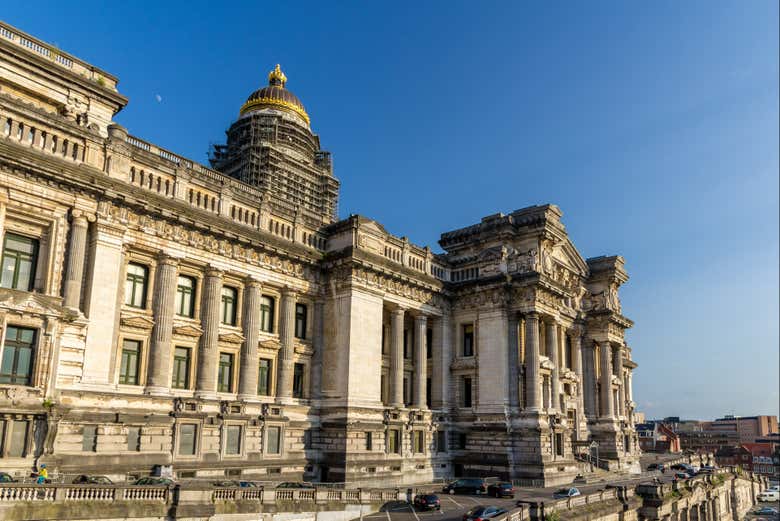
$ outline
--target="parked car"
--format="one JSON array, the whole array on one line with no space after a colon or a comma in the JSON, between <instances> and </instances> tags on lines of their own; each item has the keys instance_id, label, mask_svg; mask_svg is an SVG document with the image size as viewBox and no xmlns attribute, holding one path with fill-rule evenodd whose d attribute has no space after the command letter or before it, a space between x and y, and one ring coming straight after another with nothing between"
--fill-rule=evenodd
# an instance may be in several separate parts
<instances>
[{"instance_id":1,"label":"parked car","mask_svg":"<svg viewBox=\"0 0 780 521\"><path fill-rule=\"evenodd\" d=\"M133 482L133 485L144 485L167 486L172 486L176 484L172 479L160 477L142 477Z\"/></svg>"},{"instance_id":2,"label":"parked car","mask_svg":"<svg viewBox=\"0 0 780 521\"><path fill-rule=\"evenodd\" d=\"M257 483L250 481L239 481L239 487L242 488L258 488L258 487Z\"/></svg>"},{"instance_id":3,"label":"parked car","mask_svg":"<svg viewBox=\"0 0 780 521\"><path fill-rule=\"evenodd\" d=\"M770 515L768 516L778 515L778 510L774 508L764 506L766 507L761 507L755 510L754 511L753 513L757 515Z\"/></svg>"},{"instance_id":4,"label":"parked car","mask_svg":"<svg viewBox=\"0 0 780 521\"><path fill-rule=\"evenodd\" d=\"M653 463L649 465L648 465L646 469L648 471L652 471L657 470L663 472L665 469L665 465L660 463Z\"/></svg>"},{"instance_id":5,"label":"parked car","mask_svg":"<svg viewBox=\"0 0 780 521\"><path fill-rule=\"evenodd\" d=\"M515 493L514 485L510 482L498 482L496 483L491 483L488 487L487 494L497 498L502 497L506 497L513 498Z\"/></svg>"},{"instance_id":6,"label":"parked car","mask_svg":"<svg viewBox=\"0 0 780 521\"><path fill-rule=\"evenodd\" d=\"M5 472L0 472L0 483L14 483L18 481L9 474Z\"/></svg>"},{"instance_id":7,"label":"parked car","mask_svg":"<svg viewBox=\"0 0 780 521\"><path fill-rule=\"evenodd\" d=\"M674 470L679 471L684 471L691 467L690 466L690 465L683 463L679 463L677 464L671 465L670 469Z\"/></svg>"},{"instance_id":8,"label":"parked car","mask_svg":"<svg viewBox=\"0 0 780 521\"><path fill-rule=\"evenodd\" d=\"M557 491L553 494L553 498L556 499L568 498L577 496L581 495L580 491L574 487L570 487L568 488L562 488Z\"/></svg>"},{"instance_id":9,"label":"parked car","mask_svg":"<svg viewBox=\"0 0 780 521\"><path fill-rule=\"evenodd\" d=\"M214 482L211 484L215 487L220 488L237 488L241 487L238 481L228 480L224 480L226 481L220 481Z\"/></svg>"},{"instance_id":10,"label":"parked car","mask_svg":"<svg viewBox=\"0 0 780 521\"><path fill-rule=\"evenodd\" d=\"M439 497L434 494L416 494L413 500L413 504L415 509L424 510L441 510L440 501Z\"/></svg>"},{"instance_id":11,"label":"parked car","mask_svg":"<svg viewBox=\"0 0 780 521\"><path fill-rule=\"evenodd\" d=\"M681 479L683 480L688 479L691 477L687 472L676 472L674 475L674 479L676 480Z\"/></svg>"},{"instance_id":12,"label":"parked car","mask_svg":"<svg viewBox=\"0 0 780 521\"><path fill-rule=\"evenodd\" d=\"M757 498L758 501L768 501L772 502L776 501L780 501L780 491L774 491L766 490L758 495Z\"/></svg>"},{"instance_id":13,"label":"parked car","mask_svg":"<svg viewBox=\"0 0 780 521\"><path fill-rule=\"evenodd\" d=\"M108 485L113 485L113 483L108 477L99 475L79 475L71 482L74 484L85 484Z\"/></svg>"},{"instance_id":14,"label":"parked car","mask_svg":"<svg viewBox=\"0 0 780 521\"><path fill-rule=\"evenodd\" d=\"M463 521L482 521L489 519L506 512L506 510L495 506L481 506L481 505L473 508L463 515Z\"/></svg>"},{"instance_id":15,"label":"parked car","mask_svg":"<svg viewBox=\"0 0 780 521\"><path fill-rule=\"evenodd\" d=\"M442 492L452 494L486 494L488 486L485 480L481 478L461 478L446 485L442 490Z\"/></svg>"},{"instance_id":16,"label":"parked car","mask_svg":"<svg viewBox=\"0 0 780 521\"><path fill-rule=\"evenodd\" d=\"M282 489L289 488L314 488L312 484L307 482L282 482L276 486L277 489L282 488Z\"/></svg>"}]
</instances>

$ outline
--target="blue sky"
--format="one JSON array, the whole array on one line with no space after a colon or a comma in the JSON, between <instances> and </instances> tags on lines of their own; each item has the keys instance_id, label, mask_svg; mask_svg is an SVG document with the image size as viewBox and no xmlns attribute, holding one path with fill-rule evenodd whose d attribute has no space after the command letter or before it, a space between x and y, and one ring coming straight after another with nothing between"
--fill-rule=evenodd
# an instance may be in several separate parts
<instances>
[{"instance_id":1,"label":"blue sky","mask_svg":"<svg viewBox=\"0 0 780 521\"><path fill-rule=\"evenodd\" d=\"M3 6L4 20L116 75L131 103L116 117L131 133L204 163L209 143L220 142L249 92L266 83L268 71L279 61L289 78L288 87L302 99L342 182L340 214L359 213L375 218L394 233L434 247L441 232L477 222L482 216L547 202L560 205L572 239L585 257L621 253L632 278L622 289L623 311L637 323L627 336L637 363L634 397L649 417L673 415L706 419L729 414L778 414L778 293L778 177L778 2L771 0L743 2L351 2L240 3L217 7L215 2L129 2L110 10L104 3L35 2L35 10L20 2Z\"/></svg>"}]
</instances>

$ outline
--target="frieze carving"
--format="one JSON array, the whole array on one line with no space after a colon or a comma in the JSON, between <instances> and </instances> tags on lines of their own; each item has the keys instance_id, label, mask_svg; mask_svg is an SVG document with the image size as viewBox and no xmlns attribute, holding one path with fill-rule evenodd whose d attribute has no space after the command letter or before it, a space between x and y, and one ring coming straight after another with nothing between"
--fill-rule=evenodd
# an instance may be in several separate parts
<instances>
[{"instance_id":1,"label":"frieze carving","mask_svg":"<svg viewBox=\"0 0 780 521\"><path fill-rule=\"evenodd\" d=\"M609 287L598 293L596 293L587 298L583 304L585 309L594 311L609 310L613 311L617 313L622 313L622 306L618 294L617 283L610 283Z\"/></svg>"},{"instance_id":2,"label":"frieze carving","mask_svg":"<svg viewBox=\"0 0 780 521\"><path fill-rule=\"evenodd\" d=\"M331 270L330 279L337 289L346 289L350 283L357 283L369 288L374 288L418 302L425 303L441 308L446 304L446 300L438 293L415 284L412 280L408 282L400 280L396 277L361 266L340 265Z\"/></svg>"},{"instance_id":3,"label":"frieze carving","mask_svg":"<svg viewBox=\"0 0 780 521\"><path fill-rule=\"evenodd\" d=\"M146 214L140 214L115 204L109 201L100 201L98 205L98 212L103 218L104 222L126 225L130 228L184 245L204 250L210 253L271 269L275 271L316 282L318 278L318 270L302 262L286 259L279 255L260 250L223 239L219 239L212 234L194 229L189 229L182 225L172 223L164 219Z\"/></svg>"}]
</instances>

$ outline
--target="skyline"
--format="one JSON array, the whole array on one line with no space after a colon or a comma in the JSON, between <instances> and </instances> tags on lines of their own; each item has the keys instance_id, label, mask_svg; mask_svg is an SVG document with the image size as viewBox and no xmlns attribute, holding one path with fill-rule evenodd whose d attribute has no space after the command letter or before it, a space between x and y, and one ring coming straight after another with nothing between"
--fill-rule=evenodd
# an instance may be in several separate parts
<instances>
[{"instance_id":1,"label":"skyline","mask_svg":"<svg viewBox=\"0 0 780 521\"><path fill-rule=\"evenodd\" d=\"M173 7L130 7L121 25L91 9L90 34L72 30L83 16L51 3L52 21L9 7L6 21L120 77L119 90L131 100L116 119L133 134L203 163L208 142L217 142L250 92L263 84L267 71L280 62L293 92L303 101L325 149L333 152L336 176L342 181L340 216L362 213L418 244L435 246L440 233L477 222L483 216L550 201L561 207L570 236L585 255L621 254L632 278L622 289L624 313L637 323L627 336L636 362L635 398L646 417L778 414L778 199L777 4L757 2L742 10L723 3L706 9L668 3L627 11L623 5L602 3L581 12L508 6L504 12L470 12L461 5L440 14L431 3L416 9L413 21L403 9L356 12L341 5L296 15L294 8L262 13L228 6L204 20L197 6L187 13ZM205 42L187 36L210 28L220 36ZM261 13L270 18L260 37L251 32ZM312 40L323 56L336 56L332 64L311 54ZM741 377L724 387L721 376L731 370ZM736 345L746 353L741 361L730 358ZM325 30L331 22L343 25L338 35ZM388 39L391 26L407 39ZM148 60L161 48L161 60ZM138 39L137 28L151 28ZM363 46L350 45L360 35Z\"/></svg>"}]
</instances>

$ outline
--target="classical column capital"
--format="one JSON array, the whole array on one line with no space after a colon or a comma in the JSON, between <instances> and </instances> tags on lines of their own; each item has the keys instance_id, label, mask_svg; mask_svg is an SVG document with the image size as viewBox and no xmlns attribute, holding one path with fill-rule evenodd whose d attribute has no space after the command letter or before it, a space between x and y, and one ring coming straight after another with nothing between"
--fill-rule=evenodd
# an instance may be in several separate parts
<instances>
[{"instance_id":1,"label":"classical column capital","mask_svg":"<svg viewBox=\"0 0 780 521\"><path fill-rule=\"evenodd\" d=\"M159 265L166 265L171 266L178 267L179 263L179 258L174 256L167 252L161 251L157 256L157 261Z\"/></svg>"},{"instance_id":2,"label":"classical column capital","mask_svg":"<svg viewBox=\"0 0 780 521\"><path fill-rule=\"evenodd\" d=\"M523 315L525 319L537 320L537 322L540 318L540 314L539 313L535 311L531 311L531 312L524 313L524 315Z\"/></svg>"},{"instance_id":3,"label":"classical column capital","mask_svg":"<svg viewBox=\"0 0 780 521\"><path fill-rule=\"evenodd\" d=\"M281 295L284 297L295 297L297 293L295 289L290 286L284 286L281 290Z\"/></svg>"},{"instance_id":4,"label":"classical column capital","mask_svg":"<svg viewBox=\"0 0 780 521\"><path fill-rule=\"evenodd\" d=\"M390 310L391 315L400 316L398 315L403 316L407 309L403 307L399 306L396 307L391 309Z\"/></svg>"},{"instance_id":5,"label":"classical column capital","mask_svg":"<svg viewBox=\"0 0 780 521\"><path fill-rule=\"evenodd\" d=\"M224 274L224 270L223 270L216 266L212 265L207 265L205 272L206 277L222 278Z\"/></svg>"},{"instance_id":6,"label":"classical column capital","mask_svg":"<svg viewBox=\"0 0 780 521\"><path fill-rule=\"evenodd\" d=\"M572 337L576 337L581 339L584 336L586 329L584 324L578 321L573 324L569 329L569 333Z\"/></svg>"},{"instance_id":7,"label":"classical column capital","mask_svg":"<svg viewBox=\"0 0 780 521\"><path fill-rule=\"evenodd\" d=\"M74 225L87 226L89 222L96 222L96 217L95 213L91 212L87 212L83 210L77 209L71 209L71 215L72 221Z\"/></svg>"},{"instance_id":8,"label":"classical column capital","mask_svg":"<svg viewBox=\"0 0 780 521\"><path fill-rule=\"evenodd\" d=\"M414 320L416 324L421 325L419 324L423 325L427 324L428 316L424 314L420 313L416 313L414 316Z\"/></svg>"},{"instance_id":9,"label":"classical column capital","mask_svg":"<svg viewBox=\"0 0 780 521\"><path fill-rule=\"evenodd\" d=\"M258 279L253 276L249 276L244 279L244 283L247 288L255 288L259 290L262 289L263 283Z\"/></svg>"}]
</instances>

